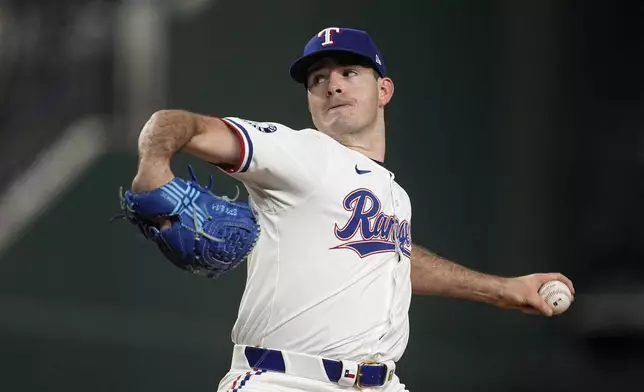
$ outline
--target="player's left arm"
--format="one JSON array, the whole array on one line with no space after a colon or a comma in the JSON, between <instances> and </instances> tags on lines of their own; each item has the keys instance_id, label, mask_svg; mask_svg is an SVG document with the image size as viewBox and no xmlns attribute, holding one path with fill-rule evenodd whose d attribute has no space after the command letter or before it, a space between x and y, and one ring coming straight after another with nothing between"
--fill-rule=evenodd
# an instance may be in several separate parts
<instances>
[{"instance_id":1,"label":"player's left arm","mask_svg":"<svg viewBox=\"0 0 644 392\"><path fill-rule=\"evenodd\" d=\"M414 243L411 254L411 277L413 294L442 296L470 300L492 304L504 309L513 309L520 310L526 313L538 313L548 316L552 315L552 310L538 293L539 288L546 282L552 280L559 280L565 283L574 295L574 288L571 280L559 273L535 274L512 278L489 275L472 270L440 256Z\"/></svg>"}]
</instances>

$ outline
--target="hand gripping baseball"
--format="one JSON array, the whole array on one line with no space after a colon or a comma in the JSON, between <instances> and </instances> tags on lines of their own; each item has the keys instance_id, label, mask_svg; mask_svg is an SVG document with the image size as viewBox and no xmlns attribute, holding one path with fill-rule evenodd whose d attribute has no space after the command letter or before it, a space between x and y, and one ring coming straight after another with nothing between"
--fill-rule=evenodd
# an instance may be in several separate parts
<instances>
[{"instance_id":1,"label":"hand gripping baseball","mask_svg":"<svg viewBox=\"0 0 644 392\"><path fill-rule=\"evenodd\" d=\"M128 190L120 192L121 209L124 217L137 226L146 239L156 243L166 258L179 268L212 278L216 278L241 264L253 249L260 235L260 227L255 216L247 203L238 202L225 196L217 196L211 193L212 183L212 175L208 187L203 187L198 183L192 167L188 166L192 181L186 181L178 177L159 188L151 191L138 193ZM159 229L158 224L161 219L170 219L171 227Z\"/></svg>"}]
</instances>

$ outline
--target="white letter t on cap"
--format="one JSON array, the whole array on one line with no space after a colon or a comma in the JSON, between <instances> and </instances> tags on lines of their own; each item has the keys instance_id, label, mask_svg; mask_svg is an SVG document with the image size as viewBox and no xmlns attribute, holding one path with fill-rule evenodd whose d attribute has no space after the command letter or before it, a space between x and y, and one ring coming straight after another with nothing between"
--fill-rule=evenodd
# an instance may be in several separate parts
<instances>
[{"instance_id":1,"label":"white letter t on cap","mask_svg":"<svg viewBox=\"0 0 644 392\"><path fill-rule=\"evenodd\" d=\"M331 32L333 31L337 33L340 33L340 28L334 27L330 27L324 29L318 33L318 37L322 37L324 35L325 40L322 44L322 46L324 46L333 45L334 43L332 39L332 35Z\"/></svg>"}]
</instances>

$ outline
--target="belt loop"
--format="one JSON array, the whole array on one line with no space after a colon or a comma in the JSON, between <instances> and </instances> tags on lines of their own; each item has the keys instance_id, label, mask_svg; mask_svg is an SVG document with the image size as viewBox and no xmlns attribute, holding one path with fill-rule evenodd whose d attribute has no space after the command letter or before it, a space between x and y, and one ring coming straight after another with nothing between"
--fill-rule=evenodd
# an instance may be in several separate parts
<instances>
[{"instance_id":1,"label":"belt loop","mask_svg":"<svg viewBox=\"0 0 644 392\"><path fill-rule=\"evenodd\" d=\"M387 383L391 381L392 381L395 372L396 366L395 362L391 361L387 361L383 362L386 367L387 371L386 376L384 382Z\"/></svg>"},{"instance_id":2,"label":"belt loop","mask_svg":"<svg viewBox=\"0 0 644 392\"><path fill-rule=\"evenodd\" d=\"M356 382L358 370L358 363L352 361L342 360L342 371L339 380L336 382L341 386L353 386Z\"/></svg>"}]
</instances>

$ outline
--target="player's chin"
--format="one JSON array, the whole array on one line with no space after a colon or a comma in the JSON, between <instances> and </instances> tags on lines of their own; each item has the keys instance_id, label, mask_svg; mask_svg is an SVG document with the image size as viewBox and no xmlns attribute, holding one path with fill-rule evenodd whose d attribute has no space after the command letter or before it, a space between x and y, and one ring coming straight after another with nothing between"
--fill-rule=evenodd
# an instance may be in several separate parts
<instances>
[{"instance_id":1,"label":"player's chin","mask_svg":"<svg viewBox=\"0 0 644 392\"><path fill-rule=\"evenodd\" d=\"M326 128L330 130L336 134L341 134L352 133L358 128L351 119L352 118L338 116L333 118L326 122Z\"/></svg>"},{"instance_id":2,"label":"player's chin","mask_svg":"<svg viewBox=\"0 0 644 392\"><path fill-rule=\"evenodd\" d=\"M346 122L355 117L352 108L348 106L342 106L331 110L324 113L324 118L325 122Z\"/></svg>"}]
</instances>

